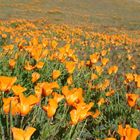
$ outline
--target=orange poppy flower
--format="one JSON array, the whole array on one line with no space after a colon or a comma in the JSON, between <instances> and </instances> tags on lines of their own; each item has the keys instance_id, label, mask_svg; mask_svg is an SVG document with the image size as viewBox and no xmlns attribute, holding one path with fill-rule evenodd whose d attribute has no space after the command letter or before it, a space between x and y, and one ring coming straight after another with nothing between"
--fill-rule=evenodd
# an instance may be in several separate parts
<instances>
[{"instance_id":1,"label":"orange poppy flower","mask_svg":"<svg viewBox=\"0 0 140 140\"><path fill-rule=\"evenodd\" d=\"M5 52L10 51L12 51L14 49L14 45L7 45L9 46L4 46L3 48Z\"/></svg>"},{"instance_id":2,"label":"orange poppy flower","mask_svg":"<svg viewBox=\"0 0 140 140\"><path fill-rule=\"evenodd\" d=\"M58 44L57 41L53 40L51 43L52 48L55 49L56 48Z\"/></svg>"},{"instance_id":3,"label":"orange poppy flower","mask_svg":"<svg viewBox=\"0 0 140 140\"><path fill-rule=\"evenodd\" d=\"M35 104L39 103L39 98L35 97L37 96L31 95L27 97L24 96L22 92L19 96L20 100L19 104L17 105L19 105L20 113L23 117L24 116L28 114L31 110Z\"/></svg>"},{"instance_id":4,"label":"orange poppy flower","mask_svg":"<svg viewBox=\"0 0 140 140\"><path fill-rule=\"evenodd\" d=\"M91 80L95 80L99 78L98 77L96 74L92 73L91 76Z\"/></svg>"},{"instance_id":5,"label":"orange poppy flower","mask_svg":"<svg viewBox=\"0 0 140 140\"><path fill-rule=\"evenodd\" d=\"M35 72L33 73L32 74L32 83L36 82L40 77L40 74L36 72Z\"/></svg>"},{"instance_id":6,"label":"orange poppy flower","mask_svg":"<svg viewBox=\"0 0 140 140\"><path fill-rule=\"evenodd\" d=\"M79 122L83 120L87 117L91 115L93 113L89 112L89 111L94 104L92 102L88 104L85 104L84 102L76 105L76 109L71 110L70 112L71 122L69 122L73 125L75 125Z\"/></svg>"},{"instance_id":7,"label":"orange poppy flower","mask_svg":"<svg viewBox=\"0 0 140 140\"><path fill-rule=\"evenodd\" d=\"M37 83L37 85L35 87L35 96L40 99L41 99L42 93L42 91L43 83Z\"/></svg>"},{"instance_id":8,"label":"orange poppy flower","mask_svg":"<svg viewBox=\"0 0 140 140\"><path fill-rule=\"evenodd\" d=\"M38 46L31 50L31 56L37 61L39 61L41 58L42 50L42 46L38 45Z\"/></svg>"},{"instance_id":9,"label":"orange poppy flower","mask_svg":"<svg viewBox=\"0 0 140 140\"><path fill-rule=\"evenodd\" d=\"M53 117L55 113L58 106L58 105L57 101L53 99L49 99L49 101L48 106L43 106L43 110L46 111L49 118Z\"/></svg>"},{"instance_id":10,"label":"orange poppy flower","mask_svg":"<svg viewBox=\"0 0 140 140\"><path fill-rule=\"evenodd\" d=\"M91 63L95 64L95 62L96 64L99 58L99 54L97 53L93 53L95 54L90 55L90 59Z\"/></svg>"},{"instance_id":11,"label":"orange poppy flower","mask_svg":"<svg viewBox=\"0 0 140 140\"><path fill-rule=\"evenodd\" d=\"M77 103L79 103L83 101L83 96L82 98L83 90L80 88L74 88L71 90L68 89L68 86L64 86L62 89L62 92L65 97L68 104L68 105L72 105L73 106Z\"/></svg>"},{"instance_id":12,"label":"orange poppy flower","mask_svg":"<svg viewBox=\"0 0 140 140\"><path fill-rule=\"evenodd\" d=\"M42 61L38 62L35 66L36 68L41 69L43 68L44 64L44 62L40 62Z\"/></svg>"},{"instance_id":13,"label":"orange poppy flower","mask_svg":"<svg viewBox=\"0 0 140 140\"><path fill-rule=\"evenodd\" d=\"M7 34L1 34L2 38L5 38L3 39L7 38Z\"/></svg>"},{"instance_id":14,"label":"orange poppy flower","mask_svg":"<svg viewBox=\"0 0 140 140\"><path fill-rule=\"evenodd\" d=\"M112 90L110 91L109 91L104 95L108 96L106 97L111 96L115 94L115 92L116 91Z\"/></svg>"},{"instance_id":15,"label":"orange poppy flower","mask_svg":"<svg viewBox=\"0 0 140 140\"><path fill-rule=\"evenodd\" d=\"M22 93L27 90L25 89L27 88L25 88L20 85L14 85L13 87L12 85L12 90L15 96L16 94L16 96L19 95L21 93Z\"/></svg>"},{"instance_id":16,"label":"orange poppy flower","mask_svg":"<svg viewBox=\"0 0 140 140\"><path fill-rule=\"evenodd\" d=\"M58 103L65 97L61 95L56 93L53 93L54 97L53 99L49 99L49 101L47 102L49 102L47 106L43 106L43 111L44 109L45 113L46 111L49 118L53 117L58 107Z\"/></svg>"},{"instance_id":17,"label":"orange poppy flower","mask_svg":"<svg viewBox=\"0 0 140 140\"><path fill-rule=\"evenodd\" d=\"M3 109L5 114L11 113L10 112L10 110L12 115L20 114L20 111L18 107L18 98L16 97L10 97L8 98L4 98L2 99L4 104L3 105Z\"/></svg>"},{"instance_id":18,"label":"orange poppy flower","mask_svg":"<svg viewBox=\"0 0 140 140\"><path fill-rule=\"evenodd\" d=\"M130 94L126 94L127 102L130 107L134 107L138 98L139 98L139 95L135 94L134 94L128 93Z\"/></svg>"},{"instance_id":19,"label":"orange poppy flower","mask_svg":"<svg viewBox=\"0 0 140 140\"><path fill-rule=\"evenodd\" d=\"M72 75L68 77L67 81L68 85L70 85L74 82L73 81Z\"/></svg>"},{"instance_id":20,"label":"orange poppy flower","mask_svg":"<svg viewBox=\"0 0 140 140\"><path fill-rule=\"evenodd\" d=\"M0 91L9 91L15 82L16 82L17 78L15 77L14 77L0 76Z\"/></svg>"},{"instance_id":21,"label":"orange poppy flower","mask_svg":"<svg viewBox=\"0 0 140 140\"><path fill-rule=\"evenodd\" d=\"M27 60L25 67L24 65L25 70L30 71L34 69L35 67L29 64L29 62Z\"/></svg>"},{"instance_id":22,"label":"orange poppy flower","mask_svg":"<svg viewBox=\"0 0 140 140\"><path fill-rule=\"evenodd\" d=\"M58 90L59 86L57 82L53 82L49 83L48 82L44 82L42 86L42 94L45 96L49 96L52 92L54 88L57 88Z\"/></svg>"},{"instance_id":23,"label":"orange poppy flower","mask_svg":"<svg viewBox=\"0 0 140 140\"><path fill-rule=\"evenodd\" d=\"M30 140L31 138L31 137L36 130L36 129L32 127L28 127L24 130L19 128L14 127L12 128L13 138L15 140Z\"/></svg>"},{"instance_id":24,"label":"orange poppy flower","mask_svg":"<svg viewBox=\"0 0 140 140\"><path fill-rule=\"evenodd\" d=\"M115 138L106 138L103 140L118 140Z\"/></svg>"},{"instance_id":25,"label":"orange poppy flower","mask_svg":"<svg viewBox=\"0 0 140 140\"><path fill-rule=\"evenodd\" d=\"M57 101L57 103L61 101L64 97L64 96L55 92L52 93L52 94L54 98L53 99Z\"/></svg>"},{"instance_id":26,"label":"orange poppy flower","mask_svg":"<svg viewBox=\"0 0 140 140\"><path fill-rule=\"evenodd\" d=\"M135 80L136 84L137 82L137 87L140 88L140 75L135 74L134 76Z\"/></svg>"},{"instance_id":27,"label":"orange poppy flower","mask_svg":"<svg viewBox=\"0 0 140 140\"><path fill-rule=\"evenodd\" d=\"M132 73L129 73L125 75L128 82L130 82L134 80L134 77Z\"/></svg>"},{"instance_id":28,"label":"orange poppy flower","mask_svg":"<svg viewBox=\"0 0 140 140\"><path fill-rule=\"evenodd\" d=\"M38 39L39 38L36 37L32 38L30 42L29 41L30 45L37 46L39 42L38 43Z\"/></svg>"},{"instance_id":29,"label":"orange poppy flower","mask_svg":"<svg viewBox=\"0 0 140 140\"><path fill-rule=\"evenodd\" d=\"M98 75L101 75L103 71L103 68L100 66L95 66L96 72L97 70Z\"/></svg>"},{"instance_id":30,"label":"orange poppy flower","mask_svg":"<svg viewBox=\"0 0 140 140\"><path fill-rule=\"evenodd\" d=\"M97 89L99 89L103 91L104 90L110 85L110 81L107 79L106 78L104 82L97 85L96 88Z\"/></svg>"},{"instance_id":31,"label":"orange poppy flower","mask_svg":"<svg viewBox=\"0 0 140 140\"><path fill-rule=\"evenodd\" d=\"M126 125L126 126L124 129L121 124L120 126L119 124L118 128L118 132L121 137L121 140L137 140L137 138L140 134L140 131L138 129L132 128L131 129L130 125Z\"/></svg>"},{"instance_id":32,"label":"orange poppy flower","mask_svg":"<svg viewBox=\"0 0 140 140\"><path fill-rule=\"evenodd\" d=\"M109 61L109 59L107 58L103 58L101 61L103 66L105 66Z\"/></svg>"},{"instance_id":33,"label":"orange poppy flower","mask_svg":"<svg viewBox=\"0 0 140 140\"><path fill-rule=\"evenodd\" d=\"M13 59L10 59L9 61L9 65L11 69L13 69L16 63L17 62Z\"/></svg>"},{"instance_id":34,"label":"orange poppy flower","mask_svg":"<svg viewBox=\"0 0 140 140\"><path fill-rule=\"evenodd\" d=\"M66 68L68 72L68 73L72 74L75 68L75 62L69 61L71 62L66 62L65 66L66 64Z\"/></svg>"},{"instance_id":35,"label":"orange poppy flower","mask_svg":"<svg viewBox=\"0 0 140 140\"><path fill-rule=\"evenodd\" d=\"M53 70L52 75L52 77L55 81L61 74L60 70Z\"/></svg>"},{"instance_id":36,"label":"orange poppy flower","mask_svg":"<svg viewBox=\"0 0 140 140\"><path fill-rule=\"evenodd\" d=\"M93 112L91 116L95 119L99 117L98 116L102 113L98 110L96 110L94 114Z\"/></svg>"},{"instance_id":37,"label":"orange poppy flower","mask_svg":"<svg viewBox=\"0 0 140 140\"><path fill-rule=\"evenodd\" d=\"M109 74L116 73L117 73L118 69L118 66L113 66L109 68L108 71Z\"/></svg>"},{"instance_id":38,"label":"orange poppy flower","mask_svg":"<svg viewBox=\"0 0 140 140\"><path fill-rule=\"evenodd\" d=\"M97 104L99 105L97 106L100 106L105 103L105 99L104 98L100 98Z\"/></svg>"},{"instance_id":39,"label":"orange poppy flower","mask_svg":"<svg viewBox=\"0 0 140 140\"><path fill-rule=\"evenodd\" d=\"M101 55L104 56L106 55L107 51L108 50L102 50Z\"/></svg>"}]
</instances>

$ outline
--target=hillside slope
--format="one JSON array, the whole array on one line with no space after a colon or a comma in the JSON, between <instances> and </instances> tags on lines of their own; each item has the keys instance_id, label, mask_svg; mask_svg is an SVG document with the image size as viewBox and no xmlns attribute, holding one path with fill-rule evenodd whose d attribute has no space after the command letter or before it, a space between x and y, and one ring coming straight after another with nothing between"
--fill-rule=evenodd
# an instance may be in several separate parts
<instances>
[{"instance_id":1,"label":"hillside slope","mask_svg":"<svg viewBox=\"0 0 140 140\"><path fill-rule=\"evenodd\" d=\"M0 0L0 19L18 18L35 19L42 18L46 19L51 22L56 23L64 23L77 25L86 24L96 24L100 25L109 26L126 27L130 29L140 29L140 5L139 0L85 0L37 0L31 1L23 0L25 1L19 0Z\"/></svg>"}]
</instances>

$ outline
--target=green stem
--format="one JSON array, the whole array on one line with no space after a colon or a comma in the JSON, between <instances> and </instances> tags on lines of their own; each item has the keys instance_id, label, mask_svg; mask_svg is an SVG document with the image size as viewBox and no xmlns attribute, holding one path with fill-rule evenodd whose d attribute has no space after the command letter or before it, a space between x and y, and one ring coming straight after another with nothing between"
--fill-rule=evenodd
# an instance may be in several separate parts
<instances>
[{"instance_id":1,"label":"green stem","mask_svg":"<svg viewBox=\"0 0 140 140\"><path fill-rule=\"evenodd\" d=\"M3 130L2 120L0 116L0 127L1 125L0 129L1 127L1 132L2 140L5 140L4 129Z\"/></svg>"},{"instance_id":2,"label":"green stem","mask_svg":"<svg viewBox=\"0 0 140 140\"><path fill-rule=\"evenodd\" d=\"M12 114L11 101L10 103L10 115L9 113L10 117L9 115L10 119L10 140L12 140L12 136L11 129L13 126L13 119Z\"/></svg>"},{"instance_id":3,"label":"green stem","mask_svg":"<svg viewBox=\"0 0 140 140\"><path fill-rule=\"evenodd\" d=\"M69 133L68 140L71 140L72 136L75 126L73 124L72 126Z\"/></svg>"},{"instance_id":4,"label":"green stem","mask_svg":"<svg viewBox=\"0 0 140 140\"><path fill-rule=\"evenodd\" d=\"M79 135L79 139L81 137L83 130L87 122L87 120L86 120L83 126Z\"/></svg>"},{"instance_id":5,"label":"green stem","mask_svg":"<svg viewBox=\"0 0 140 140\"><path fill-rule=\"evenodd\" d=\"M7 131L7 135L9 135L9 117L10 116L6 115L6 123Z\"/></svg>"},{"instance_id":6,"label":"green stem","mask_svg":"<svg viewBox=\"0 0 140 140\"><path fill-rule=\"evenodd\" d=\"M24 119L24 116L22 116L21 119L20 128L22 128Z\"/></svg>"}]
</instances>

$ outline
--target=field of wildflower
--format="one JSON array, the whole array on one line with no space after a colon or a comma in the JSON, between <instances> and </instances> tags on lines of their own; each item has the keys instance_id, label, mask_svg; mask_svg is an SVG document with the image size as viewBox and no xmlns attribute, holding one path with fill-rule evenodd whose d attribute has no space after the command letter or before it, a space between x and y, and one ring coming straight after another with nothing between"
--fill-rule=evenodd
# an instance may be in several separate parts
<instances>
[{"instance_id":1,"label":"field of wildflower","mask_svg":"<svg viewBox=\"0 0 140 140\"><path fill-rule=\"evenodd\" d=\"M140 56L139 45L136 40L125 34L111 34L99 33L80 27L75 27L68 25L63 25L49 24L42 20L31 21L25 20L9 20L7 21L0 21L0 106L0 140L136 140L140 139L140 69L138 61L138 57Z\"/></svg>"}]
</instances>

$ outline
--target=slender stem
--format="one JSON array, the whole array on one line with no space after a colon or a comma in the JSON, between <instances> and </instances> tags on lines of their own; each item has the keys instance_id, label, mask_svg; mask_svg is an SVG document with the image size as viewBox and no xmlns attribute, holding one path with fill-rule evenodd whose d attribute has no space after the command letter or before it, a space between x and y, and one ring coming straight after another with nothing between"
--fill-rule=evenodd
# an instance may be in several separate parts
<instances>
[{"instance_id":1,"label":"slender stem","mask_svg":"<svg viewBox=\"0 0 140 140\"><path fill-rule=\"evenodd\" d=\"M69 133L68 140L71 140L73 131L75 127L73 124L72 126Z\"/></svg>"},{"instance_id":2,"label":"slender stem","mask_svg":"<svg viewBox=\"0 0 140 140\"><path fill-rule=\"evenodd\" d=\"M1 115L0 120L0 124L1 128L0 126L1 130L2 140L5 140L4 129L3 128L1 116L2 117Z\"/></svg>"},{"instance_id":3,"label":"slender stem","mask_svg":"<svg viewBox=\"0 0 140 140\"><path fill-rule=\"evenodd\" d=\"M9 115L6 115L6 123L7 131L7 135L9 135Z\"/></svg>"},{"instance_id":4,"label":"slender stem","mask_svg":"<svg viewBox=\"0 0 140 140\"><path fill-rule=\"evenodd\" d=\"M12 110L11 101L10 103L10 115L9 113L10 117L9 115L10 119L10 140L12 140L12 136L11 129L13 127L13 123Z\"/></svg>"},{"instance_id":5,"label":"slender stem","mask_svg":"<svg viewBox=\"0 0 140 140\"><path fill-rule=\"evenodd\" d=\"M0 126L1 132L2 140L5 140L5 135L3 126L2 122L3 110L2 104L3 106L2 101L2 100L4 96L4 92L1 92L1 96L0 94L1 99L0 110Z\"/></svg>"},{"instance_id":6,"label":"slender stem","mask_svg":"<svg viewBox=\"0 0 140 140\"><path fill-rule=\"evenodd\" d=\"M21 119L20 128L22 128L24 119L24 116L22 116Z\"/></svg>"},{"instance_id":7,"label":"slender stem","mask_svg":"<svg viewBox=\"0 0 140 140\"><path fill-rule=\"evenodd\" d=\"M87 122L87 120L86 120L83 126L79 135L79 139L81 137L83 130Z\"/></svg>"}]
</instances>

